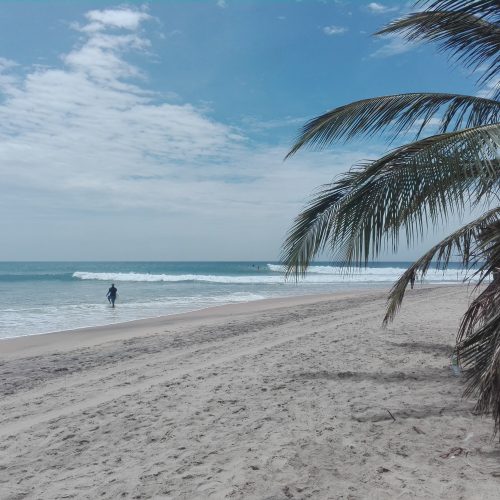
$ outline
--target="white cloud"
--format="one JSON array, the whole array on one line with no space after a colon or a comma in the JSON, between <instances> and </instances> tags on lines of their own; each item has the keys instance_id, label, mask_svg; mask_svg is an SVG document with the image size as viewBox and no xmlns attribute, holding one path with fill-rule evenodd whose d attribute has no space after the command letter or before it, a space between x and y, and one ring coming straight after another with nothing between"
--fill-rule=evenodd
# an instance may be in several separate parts
<instances>
[{"instance_id":1,"label":"white cloud","mask_svg":"<svg viewBox=\"0 0 500 500\"><path fill-rule=\"evenodd\" d=\"M135 34L119 36L114 36L99 34L95 34L82 46L63 56L63 60L71 70L86 73L90 76L100 81L105 80L121 85L120 79L133 78L139 77L141 73L137 67L126 62L121 56L121 52L134 50L141 51L149 47L149 41L140 37Z\"/></svg>"},{"instance_id":2,"label":"white cloud","mask_svg":"<svg viewBox=\"0 0 500 500\"><path fill-rule=\"evenodd\" d=\"M149 258L191 259L202 258L275 258L283 237L293 218L314 188L346 170L361 156L358 152L300 154L285 163L286 147L255 145L237 129L212 119L207 109L196 105L167 102L159 95L151 91L141 70L127 59L131 52L149 57L150 44L143 32L143 23L151 19L138 10L93 11L88 24L100 23L101 29L80 28L83 39L61 58L61 67L32 67L23 71L12 61L0 59L0 160L0 205L3 242L0 258L50 259ZM266 124L262 127L298 126L298 118L287 118ZM102 234L113 240L113 245L103 244ZM40 241L45 253L29 243Z\"/></svg>"},{"instance_id":3,"label":"white cloud","mask_svg":"<svg viewBox=\"0 0 500 500\"><path fill-rule=\"evenodd\" d=\"M495 76L487 81L486 83L482 84L479 90L476 95L480 97L491 98L495 96L499 92L500 86L500 76ZM488 71L488 64L483 64L476 68L473 72L473 74L478 80L485 75ZM0 65L1 68L1 62Z\"/></svg>"},{"instance_id":4,"label":"white cloud","mask_svg":"<svg viewBox=\"0 0 500 500\"><path fill-rule=\"evenodd\" d=\"M216 5L221 8L223 8L227 7L227 5L226 0L217 0Z\"/></svg>"},{"instance_id":5,"label":"white cloud","mask_svg":"<svg viewBox=\"0 0 500 500\"><path fill-rule=\"evenodd\" d=\"M94 10L88 12L85 17L91 22L84 26L81 30L90 32L103 30L109 28L114 28L125 29L134 31L138 29L141 23L151 18L146 12L127 8L120 9Z\"/></svg>"},{"instance_id":6,"label":"white cloud","mask_svg":"<svg viewBox=\"0 0 500 500\"><path fill-rule=\"evenodd\" d=\"M326 26L323 28L323 32L328 36L339 35L346 33L349 29L345 27L336 26L332 25L330 26Z\"/></svg>"},{"instance_id":7,"label":"white cloud","mask_svg":"<svg viewBox=\"0 0 500 500\"><path fill-rule=\"evenodd\" d=\"M489 98L493 98L500 88L500 77L495 77L487 82L477 93L477 96L482 97Z\"/></svg>"},{"instance_id":8,"label":"white cloud","mask_svg":"<svg viewBox=\"0 0 500 500\"><path fill-rule=\"evenodd\" d=\"M105 195L104 205L155 205L155 201L133 179L137 173L149 179L181 177L186 166L194 169L216 162L222 162L241 147L242 138L230 127L212 120L194 106L158 102L158 96L131 80L141 75L140 69L125 60L125 55L132 50L143 51L150 43L135 33L124 35L84 30L88 39L63 57L63 68L40 68L29 71L22 78L10 75L5 79L0 78L0 90L5 98L0 105L0 153L2 173L6 185L19 189L23 187L37 191L43 196L74 197L82 201L82 208L86 207L85 197ZM148 20L135 11L120 11L116 17L112 11L92 11L91 22L97 19L111 26L138 28L137 19ZM14 65L0 61L2 67L8 69ZM156 190L159 184L156 180L152 185Z\"/></svg>"},{"instance_id":9,"label":"white cloud","mask_svg":"<svg viewBox=\"0 0 500 500\"><path fill-rule=\"evenodd\" d=\"M370 2L366 7L371 13L376 14L384 14L386 13L398 11L400 9L397 7L389 7L380 3L374 2Z\"/></svg>"},{"instance_id":10,"label":"white cloud","mask_svg":"<svg viewBox=\"0 0 500 500\"><path fill-rule=\"evenodd\" d=\"M18 64L11 60L1 57L0 58L0 88L9 89L14 88L18 80L16 76L9 72L18 66Z\"/></svg>"},{"instance_id":11,"label":"white cloud","mask_svg":"<svg viewBox=\"0 0 500 500\"><path fill-rule=\"evenodd\" d=\"M390 57L408 52L416 48L420 44L417 42L410 42L406 40L402 37L398 35L393 35L392 34L378 38L386 42L384 44L372 53L371 52L370 57L379 58L383 58Z\"/></svg>"},{"instance_id":12,"label":"white cloud","mask_svg":"<svg viewBox=\"0 0 500 500\"><path fill-rule=\"evenodd\" d=\"M0 57L0 72L2 72L6 70L11 69L19 65L16 62L6 58L2 57Z\"/></svg>"}]
</instances>

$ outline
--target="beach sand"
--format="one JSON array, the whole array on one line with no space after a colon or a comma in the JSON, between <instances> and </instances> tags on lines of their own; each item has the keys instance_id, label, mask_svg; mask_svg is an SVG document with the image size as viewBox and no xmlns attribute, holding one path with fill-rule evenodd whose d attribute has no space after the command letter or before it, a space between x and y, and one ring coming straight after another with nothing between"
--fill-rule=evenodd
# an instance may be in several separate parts
<instances>
[{"instance_id":1,"label":"beach sand","mask_svg":"<svg viewBox=\"0 0 500 500\"><path fill-rule=\"evenodd\" d=\"M380 290L337 295L270 300L219 307L198 312L91 329L0 341L1 418L0 431L0 498L5 499L38 498L49 499L72 498L273 499L441 498L452 499L497 499L500 491L500 446L492 437L492 420L472 415L473 401L462 400L463 379L453 375L449 365L458 323L468 303L468 289L462 285L411 290L396 321L384 330L381 326L387 293Z\"/></svg>"}]
</instances>

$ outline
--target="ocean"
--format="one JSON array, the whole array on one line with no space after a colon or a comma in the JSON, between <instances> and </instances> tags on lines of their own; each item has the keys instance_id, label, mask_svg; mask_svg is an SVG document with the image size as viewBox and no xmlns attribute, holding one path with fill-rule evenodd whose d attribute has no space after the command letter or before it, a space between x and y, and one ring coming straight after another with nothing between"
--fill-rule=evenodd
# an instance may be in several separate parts
<instances>
[{"instance_id":1,"label":"ocean","mask_svg":"<svg viewBox=\"0 0 500 500\"><path fill-rule=\"evenodd\" d=\"M314 263L306 278L299 281L285 281L280 264L271 262L0 262L0 338L16 337L127 321L196 310L218 305L287 296L327 293L358 288L390 286L410 263L404 262L370 263L366 269L346 275L338 265L324 263ZM425 279L426 283L456 283L464 279L459 266L452 264L446 272L431 270ZM112 282L117 286L119 295L114 310L108 304L106 293Z\"/></svg>"}]
</instances>

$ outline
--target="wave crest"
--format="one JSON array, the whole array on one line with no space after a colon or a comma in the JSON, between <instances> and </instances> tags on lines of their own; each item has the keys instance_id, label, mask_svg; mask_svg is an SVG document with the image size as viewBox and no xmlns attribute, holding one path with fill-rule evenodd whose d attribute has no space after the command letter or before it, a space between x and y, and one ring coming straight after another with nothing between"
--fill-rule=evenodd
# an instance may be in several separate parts
<instances>
[{"instance_id":1,"label":"wave crest","mask_svg":"<svg viewBox=\"0 0 500 500\"><path fill-rule=\"evenodd\" d=\"M167 282L171 283L190 282L221 284L256 284L269 285L286 283L284 276L281 272L282 267L274 264L268 264L270 274L237 275L173 274L161 274L106 272L74 272L73 278L84 280L95 280L113 282ZM393 282L406 270L403 268L392 267L388 268L370 267L346 273L344 268L337 266L311 266L308 273L299 283L313 284L360 283L388 283ZM455 270L442 271L438 270L429 270L425 278L425 282L445 283L462 281L464 277L463 272ZM288 283L295 283L291 279Z\"/></svg>"}]
</instances>

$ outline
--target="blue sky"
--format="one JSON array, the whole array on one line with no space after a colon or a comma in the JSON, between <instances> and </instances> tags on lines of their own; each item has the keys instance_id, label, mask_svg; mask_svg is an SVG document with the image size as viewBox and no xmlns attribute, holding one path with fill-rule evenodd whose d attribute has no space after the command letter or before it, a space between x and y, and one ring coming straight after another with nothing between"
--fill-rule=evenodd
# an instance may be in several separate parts
<instances>
[{"instance_id":1,"label":"blue sky","mask_svg":"<svg viewBox=\"0 0 500 500\"><path fill-rule=\"evenodd\" d=\"M432 46L404 44L399 38L377 39L369 35L390 20L409 11L407 2L329 1L257 1L215 0L199 2L186 1L126 2L2 2L0 16L0 143L2 260L150 260L273 260L279 257L281 243L293 219L315 189L360 160L375 158L388 147L382 140L337 145L324 152L303 151L287 162L282 161L301 123L341 104L372 96L415 91L443 91L477 94L472 78L435 51ZM445 234L441 228L415 249L402 249L397 258L415 258L431 241Z\"/></svg>"}]
</instances>

